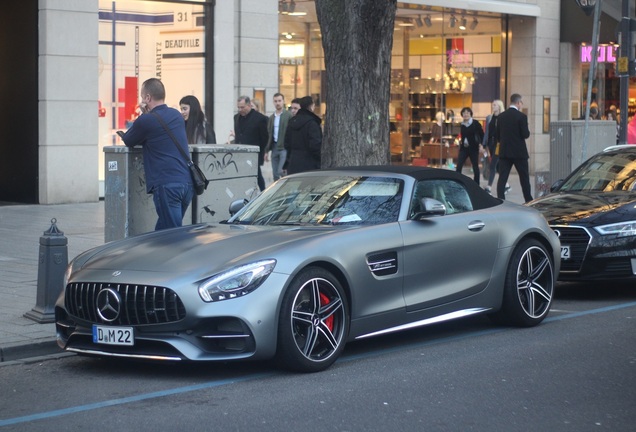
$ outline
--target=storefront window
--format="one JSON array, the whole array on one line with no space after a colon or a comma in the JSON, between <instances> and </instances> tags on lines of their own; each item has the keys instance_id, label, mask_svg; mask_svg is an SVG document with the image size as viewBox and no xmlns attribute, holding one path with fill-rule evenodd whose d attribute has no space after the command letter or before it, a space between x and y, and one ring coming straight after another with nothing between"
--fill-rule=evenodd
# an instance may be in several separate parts
<instances>
[{"instance_id":1,"label":"storefront window","mask_svg":"<svg viewBox=\"0 0 636 432\"><path fill-rule=\"evenodd\" d=\"M504 77L501 68L505 54L502 49L502 19L499 14L438 8L405 3L398 3L393 43L390 104L391 152L393 161L411 163L414 159L423 158L426 150L428 164L442 163L447 159L440 147L447 145L451 148L459 132L462 107L470 106L474 113L474 118L483 122L491 112L492 100L501 98ZM315 11L314 2L295 2L295 15L279 8L279 67L280 89L289 104L292 98L310 95L321 105L319 114L324 112L324 92L328 90L324 81L324 58ZM443 118L441 128L434 128L436 119ZM436 149L421 149L424 145L437 145Z\"/></svg>"},{"instance_id":2,"label":"storefront window","mask_svg":"<svg viewBox=\"0 0 636 432\"><path fill-rule=\"evenodd\" d=\"M391 155L394 162L419 163L431 165L452 164L456 153L457 140L460 130L462 107L471 107L475 119L483 122L490 113L492 101L501 98L503 52L502 47L502 21L498 15L467 11L419 10L414 5L396 18L393 49L390 114L391 126Z\"/></svg>"},{"instance_id":3,"label":"storefront window","mask_svg":"<svg viewBox=\"0 0 636 432\"><path fill-rule=\"evenodd\" d=\"M180 98L186 95L195 95L205 105L205 14L204 1L173 2L130 0L120 0L116 1L100 0L99 5L99 153L100 157L99 174L100 184L103 184L104 176L103 147L122 143L116 134L116 130L125 130L138 114L139 90L144 80L154 77L160 78L166 87L166 104L177 108Z\"/></svg>"},{"instance_id":4,"label":"storefront window","mask_svg":"<svg viewBox=\"0 0 636 432\"><path fill-rule=\"evenodd\" d=\"M313 1L294 2L293 10L289 8L292 2L280 2L279 7L279 90L285 97L288 105L293 98L299 98L309 95L313 97L316 104L315 111L318 116L325 112L322 95L324 88L324 59L321 36Z\"/></svg>"},{"instance_id":5,"label":"storefront window","mask_svg":"<svg viewBox=\"0 0 636 432\"><path fill-rule=\"evenodd\" d=\"M616 75L616 71L615 67L618 50L618 46L613 44L602 44L598 46L598 51L596 67L596 72L592 83L590 108L596 107L598 114L597 119L606 119L608 111L613 110L615 113L620 105L620 78ZM590 44L580 45L580 59L582 67L581 86L581 100L579 104L581 111L580 113L573 113L573 115L579 114L572 119L584 119L586 110L589 74L590 66L592 62L592 47ZM636 109L636 93L633 93L630 88L629 99L629 117L633 116Z\"/></svg>"}]
</instances>

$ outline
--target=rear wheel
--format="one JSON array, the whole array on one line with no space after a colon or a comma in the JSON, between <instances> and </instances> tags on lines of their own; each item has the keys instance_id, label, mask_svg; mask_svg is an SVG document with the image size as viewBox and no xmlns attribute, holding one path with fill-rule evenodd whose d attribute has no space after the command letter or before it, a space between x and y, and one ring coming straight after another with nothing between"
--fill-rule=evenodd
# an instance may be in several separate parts
<instances>
[{"instance_id":1,"label":"rear wheel","mask_svg":"<svg viewBox=\"0 0 636 432\"><path fill-rule=\"evenodd\" d=\"M504 324L528 327L538 325L547 315L551 306L554 290L555 281L553 263L550 255L543 244L533 239L526 239L516 247L511 257L507 270L501 311L494 315L495 320Z\"/></svg>"},{"instance_id":2,"label":"rear wheel","mask_svg":"<svg viewBox=\"0 0 636 432\"><path fill-rule=\"evenodd\" d=\"M316 267L303 270L292 282L284 295L278 329L278 339L277 358L283 368L305 372L314 372L326 369L338 358L344 348L349 326L349 316L347 300L343 289L336 278L326 270Z\"/></svg>"}]
</instances>

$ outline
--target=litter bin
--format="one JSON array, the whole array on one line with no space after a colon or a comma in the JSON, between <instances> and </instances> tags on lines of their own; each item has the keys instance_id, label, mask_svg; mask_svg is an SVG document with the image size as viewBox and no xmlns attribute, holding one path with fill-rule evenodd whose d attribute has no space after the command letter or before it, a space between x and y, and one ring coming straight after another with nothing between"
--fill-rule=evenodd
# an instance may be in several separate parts
<instances>
[{"instance_id":1,"label":"litter bin","mask_svg":"<svg viewBox=\"0 0 636 432\"><path fill-rule=\"evenodd\" d=\"M250 200L259 194L257 178L259 146L233 144L223 145L215 144L191 145L192 159L202 170L210 182L205 192L193 199L192 210L192 223L216 223L229 218L228 208L231 202L240 199L246 199Z\"/></svg>"},{"instance_id":2,"label":"litter bin","mask_svg":"<svg viewBox=\"0 0 636 432\"><path fill-rule=\"evenodd\" d=\"M194 162L198 164L210 181L207 190L200 196L195 196L183 219L183 225L204 222L217 222L229 218L228 207L232 201L244 198L251 199L259 193L257 182L258 147L247 145L190 145L191 156ZM157 218L152 196L146 193L146 186L142 152L142 147L104 146L105 160L105 242L121 239L154 230Z\"/></svg>"},{"instance_id":3,"label":"litter bin","mask_svg":"<svg viewBox=\"0 0 636 432\"><path fill-rule=\"evenodd\" d=\"M105 189L104 193L105 207L105 242L125 238L154 230L157 217L151 195L146 193L146 186L142 152L141 148L131 148L124 146L108 146L104 148L105 158Z\"/></svg>"}]
</instances>

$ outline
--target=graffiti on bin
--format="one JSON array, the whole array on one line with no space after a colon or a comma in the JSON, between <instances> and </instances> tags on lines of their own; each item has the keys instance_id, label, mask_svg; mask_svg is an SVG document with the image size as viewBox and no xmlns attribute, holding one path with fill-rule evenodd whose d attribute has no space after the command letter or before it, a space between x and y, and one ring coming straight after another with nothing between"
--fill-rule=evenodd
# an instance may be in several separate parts
<instances>
[{"instance_id":1,"label":"graffiti on bin","mask_svg":"<svg viewBox=\"0 0 636 432\"><path fill-rule=\"evenodd\" d=\"M202 167L206 173L211 173L218 175L238 174L240 172L239 167L234 158L234 153L223 153L221 158L218 158L216 153L208 153L204 158Z\"/></svg>"}]
</instances>

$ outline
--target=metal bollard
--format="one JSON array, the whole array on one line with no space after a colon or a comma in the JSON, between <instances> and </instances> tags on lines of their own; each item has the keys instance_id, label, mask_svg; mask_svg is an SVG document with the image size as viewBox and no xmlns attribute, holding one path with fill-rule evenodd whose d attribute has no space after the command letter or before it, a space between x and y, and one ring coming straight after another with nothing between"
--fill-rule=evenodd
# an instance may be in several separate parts
<instances>
[{"instance_id":1,"label":"metal bollard","mask_svg":"<svg viewBox=\"0 0 636 432\"><path fill-rule=\"evenodd\" d=\"M51 226L40 238L37 291L36 304L32 310L24 314L24 317L31 319L41 324L55 322L55 317L54 308L57 299L63 288L64 273L68 264L68 242L63 232L59 230L56 224L57 220L54 217L51 221Z\"/></svg>"}]
</instances>

